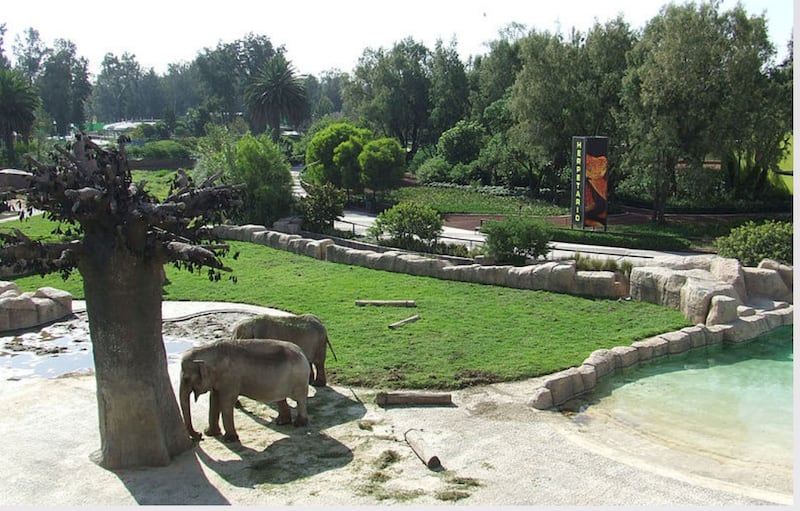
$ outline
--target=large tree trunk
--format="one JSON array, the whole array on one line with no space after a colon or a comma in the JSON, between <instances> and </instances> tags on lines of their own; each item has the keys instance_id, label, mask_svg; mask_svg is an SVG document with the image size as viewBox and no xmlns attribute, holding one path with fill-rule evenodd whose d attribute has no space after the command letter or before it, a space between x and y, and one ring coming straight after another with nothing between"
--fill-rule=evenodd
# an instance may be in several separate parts
<instances>
[{"instance_id":1,"label":"large tree trunk","mask_svg":"<svg viewBox=\"0 0 800 511\"><path fill-rule=\"evenodd\" d=\"M161 466L169 464L172 458L192 446L182 421L167 370L166 352L163 344L161 306L162 263L158 257L137 257L124 246L119 246L119 239L100 239L87 236L83 255L78 266L83 278L95 365L101 448L93 456L94 461L108 469L144 466Z\"/></svg>"}]
</instances>

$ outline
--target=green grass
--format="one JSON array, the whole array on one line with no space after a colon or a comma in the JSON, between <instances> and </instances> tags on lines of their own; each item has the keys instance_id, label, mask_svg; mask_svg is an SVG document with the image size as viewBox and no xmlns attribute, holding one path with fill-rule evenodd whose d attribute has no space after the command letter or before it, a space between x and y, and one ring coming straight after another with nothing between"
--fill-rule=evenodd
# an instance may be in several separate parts
<instances>
[{"instance_id":1,"label":"green grass","mask_svg":"<svg viewBox=\"0 0 800 511\"><path fill-rule=\"evenodd\" d=\"M569 210L541 201L537 201L524 198L500 197L475 191L451 188L421 187L406 187L396 190L397 201L415 201L422 202L430 206L441 214L457 213L470 214L521 214L539 216L546 216L567 214Z\"/></svg>"},{"instance_id":2,"label":"green grass","mask_svg":"<svg viewBox=\"0 0 800 511\"><path fill-rule=\"evenodd\" d=\"M177 171L167 170L148 171L138 170L131 171L133 182L137 184L143 180L147 182L145 189L150 193L154 195L161 200L165 199L168 195L171 182Z\"/></svg>"},{"instance_id":3,"label":"green grass","mask_svg":"<svg viewBox=\"0 0 800 511\"><path fill-rule=\"evenodd\" d=\"M240 251L238 260L228 257L226 262L233 268L238 281L209 282L204 274L192 274L167 266L168 283L164 292L164 300L207 300L250 303L319 316L327 327L338 361L328 357L329 380L337 384L367 386L377 388L458 388L478 383L534 377L578 365L594 350L629 344L635 340L688 326L680 312L649 303L583 298L568 295L440 280L331 263L247 243L232 242L232 252ZM58 275L25 277L17 280L23 291L49 285L67 290L77 298L83 297L81 278L76 273L65 282ZM355 299L414 299L418 308L356 307ZM416 314L422 319L391 331L387 325ZM2 225L1 230L14 226L32 227L43 219L34 219Z\"/></svg>"}]
</instances>

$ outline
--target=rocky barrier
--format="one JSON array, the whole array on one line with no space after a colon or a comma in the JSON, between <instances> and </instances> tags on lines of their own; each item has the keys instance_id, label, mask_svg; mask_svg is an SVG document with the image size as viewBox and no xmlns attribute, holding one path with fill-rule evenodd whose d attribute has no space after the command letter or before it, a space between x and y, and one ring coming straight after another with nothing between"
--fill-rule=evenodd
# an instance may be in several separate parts
<instances>
[{"instance_id":1,"label":"rocky barrier","mask_svg":"<svg viewBox=\"0 0 800 511\"><path fill-rule=\"evenodd\" d=\"M72 314L72 295L68 292L49 287L43 287L34 292L21 293L17 285L13 282L0 281L0 332L20 330L55 321Z\"/></svg>"}]
</instances>

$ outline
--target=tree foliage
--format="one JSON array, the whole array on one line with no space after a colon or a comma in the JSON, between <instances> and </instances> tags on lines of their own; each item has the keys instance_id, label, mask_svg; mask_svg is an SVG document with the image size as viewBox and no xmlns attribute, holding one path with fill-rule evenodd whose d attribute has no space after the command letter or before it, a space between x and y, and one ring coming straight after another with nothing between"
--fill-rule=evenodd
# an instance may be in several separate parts
<instances>
[{"instance_id":1,"label":"tree foliage","mask_svg":"<svg viewBox=\"0 0 800 511\"><path fill-rule=\"evenodd\" d=\"M269 226L290 211L293 203L292 182L289 165L279 147L265 134L257 136L246 134L236 142L234 165L226 176L227 180L232 183L243 185L243 204L234 218L241 222Z\"/></svg>"},{"instance_id":2,"label":"tree foliage","mask_svg":"<svg viewBox=\"0 0 800 511\"><path fill-rule=\"evenodd\" d=\"M437 147L438 152L448 163L453 164L461 163L466 164L476 160L480 154L482 148L485 144L487 134L483 126L476 122L469 122L461 120L456 123L453 127L445 131L438 140Z\"/></svg>"},{"instance_id":3,"label":"tree foliage","mask_svg":"<svg viewBox=\"0 0 800 511\"><path fill-rule=\"evenodd\" d=\"M291 125L297 125L308 117L309 111L306 90L301 79L297 77L293 66L280 53L264 64L248 84L245 90L245 102L253 122L259 129L265 124L270 129L273 142L277 142L281 133L281 121L285 120Z\"/></svg>"},{"instance_id":4,"label":"tree foliage","mask_svg":"<svg viewBox=\"0 0 800 511\"><path fill-rule=\"evenodd\" d=\"M408 149L408 159L412 158L420 147L425 135L430 113L430 89L431 85L430 68L431 53L425 46L409 37L395 44L390 50L380 49L366 49L361 57L352 77L344 87L344 109L351 117L365 120L375 132L383 132L396 138L402 147Z\"/></svg>"},{"instance_id":5,"label":"tree foliage","mask_svg":"<svg viewBox=\"0 0 800 511\"><path fill-rule=\"evenodd\" d=\"M403 176L405 168L405 152L395 138L381 138L366 143L358 157L358 161L361 168L361 182L363 186L372 190L374 194L398 187Z\"/></svg>"},{"instance_id":6,"label":"tree foliage","mask_svg":"<svg viewBox=\"0 0 800 511\"><path fill-rule=\"evenodd\" d=\"M77 56L77 48L73 42L65 40L57 40L55 49L45 60L42 72L36 84L45 110L54 118L57 135L64 136L69 135L71 125L81 127L85 121L86 117L84 106L91 93L92 86L89 81L88 62L86 58Z\"/></svg>"},{"instance_id":7,"label":"tree foliage","mask_svg":"<svg viewBox=\"0 0 800 511\"><path fill-rule=\"evenodd\" d=\"M344 122L335 122L318 131L309 142L306 151L305 159L306 163L306 179L315 184L329 183L338 188L347 188L346 184L351 184L354 177L353 173L361 170L354 167L353 156L357 158L359 154L353 154L357 147L372 139L372 133L367 129L358 127L352 124ZM337 148L343 144L350 144L351 147L339 149L339 157L335 159Z\"/></svg>"},{"instance_id":8,"label":"tree foliage","mask_svg":"<svg viewBox=\"0 0 800 511\"><path fill-rule=\"evenodd\" d=\"M653 200L654 220L662 222L667 199L674 193L677 167L701 168L708 155L720 155L732 180L742 176L742 167L755 167L756 181L765 178L766 169L776 166L783 150L781 144L787 132L791 104L784 90L788 81L767 64L775 51L767 40L763 17L747 17L741 7L720 13L718 3L667 5L645 28L641 40L630 53L628 70L623 83L623 113L629 146L624 156L627 169L642 183Z\"/></svg>"},{"instance_id":9,"label":"tree foliage","mask_svg":"<svg viewBox=\"0 0 800 511\"><path fill-rule=\"evenodd\" d=\"M0 136L6 151L8 163L12 166L16 164L16 155L14 151L15 134L25 139L29 136L33 128L35 120L35 112L39 105L39 98L31 84L27 81L23 75L9 69L0 69Z\"/></svg>"}]
</instances>

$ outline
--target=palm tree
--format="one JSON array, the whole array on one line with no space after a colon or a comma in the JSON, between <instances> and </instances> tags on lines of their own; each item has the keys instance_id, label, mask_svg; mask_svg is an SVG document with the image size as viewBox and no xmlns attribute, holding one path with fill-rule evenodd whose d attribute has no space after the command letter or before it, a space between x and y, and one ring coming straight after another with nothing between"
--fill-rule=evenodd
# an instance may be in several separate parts
<instances>
[{"instance_id":1,"label":"palm tree","mask_svg":"<svg viewBox=\"0 0 800 511\"><path fill-rule=\"evenodd\" d=\"M34 88L23 75L15 71L7 69L0 69L0 135L6 148L9 164L13 166L16 162L16 156L14 152L14 145L15 133L25 138L29 136L35 122L35 112L39 105L40 99Z\"/></svg>"},{"instance_id":2,"label":"palm tree","mask_svg":"<svg viewBox=\"0 0 800 511\"><path fill-rule=\"evenodd\" d=\"M245 92L245 101L254 124L261 126L265 125L271 129L273 141L277 142L280 135L280 122L283 117L291 123L295 123L307 117L309 109L306 91L301 78L295 76L295 71L292 65L281 55L276 55L266 63L255 76L248 86Z\"/></svg>"}]
</instances>

